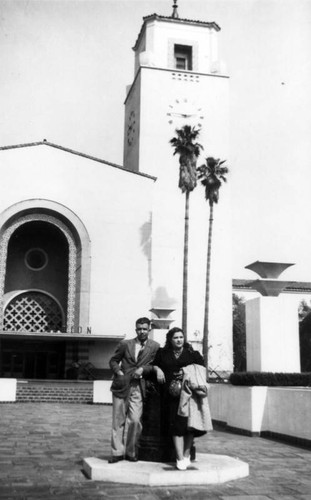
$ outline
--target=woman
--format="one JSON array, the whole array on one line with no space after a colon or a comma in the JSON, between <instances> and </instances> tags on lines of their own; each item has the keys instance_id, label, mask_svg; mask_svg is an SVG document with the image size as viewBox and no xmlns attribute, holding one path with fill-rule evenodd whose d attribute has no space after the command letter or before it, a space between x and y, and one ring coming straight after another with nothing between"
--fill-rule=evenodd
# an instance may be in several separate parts
<instances>
[{"instance_id":1,"label":"woman","mask_svg":"<svg viewBox=\"0 0 311 500\"><path fill-rule=\"evenodd\" d=\"M172 391L170 388L172 380L178 380L182 381L184 373L184 368L190 365L204 367L204 359L198 351L194 351L190 344L184 342L184 337L182 329L175 327L168 331L166 338L166 345L158 350L153 363L157 378L158 383L164 384L164 397L163 406L165 409L164 415L168 434L172 436L173 441L176 452L176 467L180 470L186 470L190 463L190 453L193 442L193 438L205 434L206 430L191 428L188 425L188 417L180 415L180 394L172 395ZM205 398L205 405L207 405L207 398ZM207 426L210 430L211 425Z\"/></svg>"}]
</instances>

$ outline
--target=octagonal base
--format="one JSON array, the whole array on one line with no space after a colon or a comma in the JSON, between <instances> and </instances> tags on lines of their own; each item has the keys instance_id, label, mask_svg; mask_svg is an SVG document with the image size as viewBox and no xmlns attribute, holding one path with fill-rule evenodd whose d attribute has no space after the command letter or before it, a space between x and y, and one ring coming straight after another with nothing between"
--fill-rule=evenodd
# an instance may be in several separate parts
<instances>
[{"instance_id":1,"label":"octagonal base","mask_svg":"<svg viewBox=\"0 0 311 500\"><path fill-rule=\"evenodd\" d=\"M207 454L197 454L197 460L185 471L180 471L175 468L175 464L171 463L161 463L140 461L135 463L125 461L121 461L113 464L108 464L108 461L96 458L86 458L83 462L83 469L88 478L101 481L152 486L197 485L218 484L248 476L249 472L249 468L248 464L237 459L228 456Z\"/></svg>"}]
</instances>

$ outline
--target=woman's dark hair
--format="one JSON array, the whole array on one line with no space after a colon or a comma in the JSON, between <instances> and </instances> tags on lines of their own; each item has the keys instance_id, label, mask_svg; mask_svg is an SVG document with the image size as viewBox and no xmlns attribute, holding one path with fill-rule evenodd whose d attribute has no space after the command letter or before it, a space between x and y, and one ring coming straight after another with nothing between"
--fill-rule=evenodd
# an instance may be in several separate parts
<instances>
[{"instance_id":1,"label":"woman's dark hair","mask_svg":"<svg viewBox=\"0 0 311 500\"><path fill-rule=\"evenodd\" d=\"M184 337L184 333L182 329L178 327L174 327L168 331L166 335L166 342L163 349L170 350L172 349L172 345L171 341L175 333L181 332L183 335ZM185 342L183 347L186 349L193 351L192 345L187 342Z\"/></svg>"}]
</instances>

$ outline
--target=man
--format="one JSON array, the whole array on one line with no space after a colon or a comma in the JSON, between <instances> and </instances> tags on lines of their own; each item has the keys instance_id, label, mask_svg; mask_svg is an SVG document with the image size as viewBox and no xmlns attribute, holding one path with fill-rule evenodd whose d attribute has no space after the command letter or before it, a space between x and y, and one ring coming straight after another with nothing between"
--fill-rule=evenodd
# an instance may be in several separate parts
<instances>
[{"instance_id":1,"label":"man","mask_svg":"<svg viewBox=\"0 0 311 500\"><path fill-rule=\"evenodd\" d=\"M111 390L113 394L113 407L112 424L111 447L111 456L108 462L115 463L124 459L134 462L138 461L137 454L137 445L142 430L141 419L143 407L143 399L145 391L145 382L144 377L150 373L153 368L151 364L159 347L158 343L148 338L150 331L150 319L143 317L136 320L136 338L129 340L121 341L116 350L109 363L114 375ZM125 443L125 425L127 422L127 434Z\"/></svg>"}]
</instances>

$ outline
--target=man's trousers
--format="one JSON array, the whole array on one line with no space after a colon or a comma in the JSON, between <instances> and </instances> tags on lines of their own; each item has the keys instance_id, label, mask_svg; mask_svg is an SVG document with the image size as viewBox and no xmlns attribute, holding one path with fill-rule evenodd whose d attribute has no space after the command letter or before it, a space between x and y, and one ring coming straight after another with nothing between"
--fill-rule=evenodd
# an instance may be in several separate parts
<instances>
[{"instance_id":1,"label":"man's trousers","mask_svg":"<svg viewBox=\"0 0 311 500\"><path fill-rule=\"evenodd\" d=\"M121 456L126 455L130 457L135 457L137 454L137 447L142 428L141 421L143 406L142 394L139 381L132 381L129 394L126 399L118 398L113 395L112 433L111 438L111 450L112 456Z\"/></svg>"}]
</instances>

